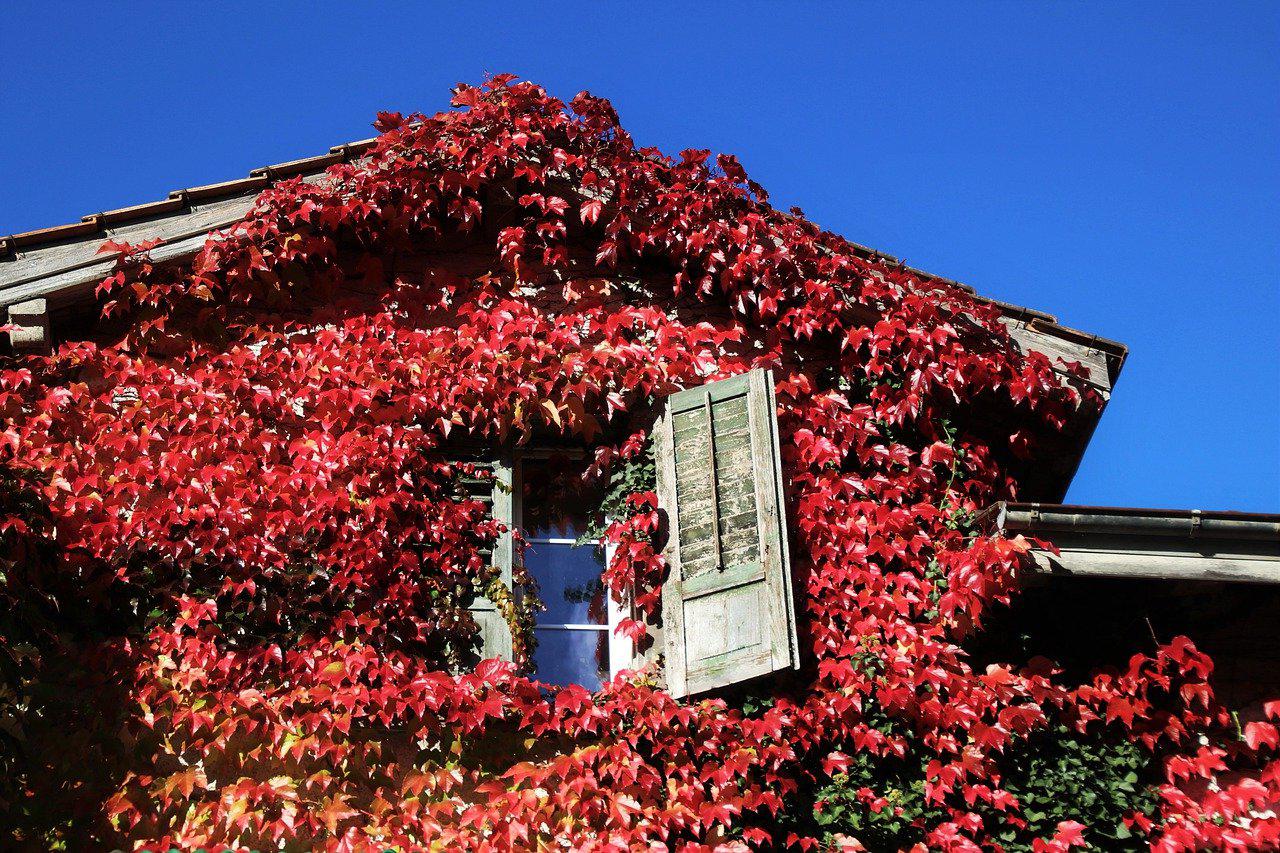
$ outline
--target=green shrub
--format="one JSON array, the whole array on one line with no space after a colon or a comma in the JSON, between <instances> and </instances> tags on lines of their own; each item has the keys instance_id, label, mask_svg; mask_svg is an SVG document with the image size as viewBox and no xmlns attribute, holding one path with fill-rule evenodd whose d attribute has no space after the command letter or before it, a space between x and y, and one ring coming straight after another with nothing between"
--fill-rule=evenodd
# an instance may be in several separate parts
<instances>
[{"instance_id":1,"label":"green shrub","mask_svg":"<svg viewBox=\"0 0 1280 853\"><path fill-rule=\"evenodd\" d=\"M1123 820L1135 812L1152 813L1156 800L1154 784L1158 768L1155 759L1138 745L1103 733L1082 736L1062 725L1014 744L1000 760L1003 788L1017 797L1026 828L1015 827L1006 814L989 807L985 811L989 830L1008 852L1030 851L1033 839L1052 837L1059 821L1074 820L1086 825L1085 838L1097 849L1111 851L1146 850L1146 842L1128 832ZM911 754L903 759L881 758L854 752L849 766L813 791L812 829L829 846L841 835L855 837L871 851L905 849L922 840L927 829L945 820L946 810L924 800L925 769L931 756ZM888 803L875 812L857 792L868 788Z\"/></svg>"}]
</instances>

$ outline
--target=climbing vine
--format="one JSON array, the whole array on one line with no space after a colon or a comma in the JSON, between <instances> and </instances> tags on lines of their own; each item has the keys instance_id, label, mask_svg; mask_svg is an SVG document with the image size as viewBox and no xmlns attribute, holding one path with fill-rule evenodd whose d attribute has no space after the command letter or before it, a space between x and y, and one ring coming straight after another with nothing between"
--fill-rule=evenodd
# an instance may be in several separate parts
<instances>
[{"instance_id":1,"label":"climbing vine","mask_svg":"<svg viewBox=\"0 0 1280 853\"><path fill-rule=\"evenodd\" d=\"M1027 543L985 535L971 521L984 506L1016 494L1017 471L1042 436L1098 401L1010 342L994 305L882 259L773 206L734 157L689 149L674 157L636 146L608 102L583 92L567 104L507 75L454 90L452 110L432 116L379 115L380 138L361 160L331 166L322 181L278 181L239 224L211 236L193 259L160 265L136 244L97 290L103 316L90 341L63 344L53 356L10 359L0 373L0 594L16 615L4 617L4 739L16 748L0 797L11 845L33 849L434 849L814 847L833 842L891 848L1064 850L1130 835L1165 850L1278 844L1276 728L1254 721L1239 736L1210 689L1211 662L1183 637L1077 685L1041 658L973 668L963 648L993 608L1014 604ZM806 669L768 696L675 702L648 671L621 677L593 694L579 687L548 689L522 675L526 654L451 673L450 651L475 638L468 603L494 580L487 554L502 531L479 500L459 498L453 450L465 443L500 447L547 438L588 448L598 477L621 471L601 536L617 546L604 582L639 611L621 630L642 639L663 577L656 497L641 484L652 405L673 391L758 367L774 369ZM1099 762L1136 775L1131 796L1099 791L1080 775ZM502 611L517 629L532 616L513 604ZM1047 773L1070 774L1060 788L1035 781ZM1070 794L1079 808L1044 803Z\"/></svg>"}]
</instances>

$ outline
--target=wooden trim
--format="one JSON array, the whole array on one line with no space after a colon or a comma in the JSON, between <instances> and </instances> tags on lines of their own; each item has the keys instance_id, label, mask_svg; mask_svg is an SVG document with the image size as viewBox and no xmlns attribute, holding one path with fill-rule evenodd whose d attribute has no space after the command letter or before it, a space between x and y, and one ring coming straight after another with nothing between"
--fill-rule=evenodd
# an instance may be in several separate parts
<instances>
[{"instance_id":1,"label":"wooden trim","mask_svg":"<svg viewBox=\"0 0 1280 853\"><path fill-rule=\"evenodd\" d=\"M747 584L764 580L765 572L763 564L758 561L753 561L716 572L708 572L686 581L678 582L673 588L685 602L713 593L725 591Z\"/></svg>"},{"instance_id":2,"label":"wooden trim","mask_svg":"<svg viewBox=\"0 0 1280 853\"><path fill-rule=\"evenodd\" d=\"M704 397L708 392L711 396L711 403L720 402L726 399L747 394L750 386L750 373L747 373L676 392L668 398L668 408L672 414L704 406Z\"/></svg>"},{"instance_id":3,"label":"wooden trim","mask_svg":"<svg viewBox=\"0 0 1280 853\"><path fill-rule=\"evenodd\" d=\"M1048 575L1068 577L1103 577L1171 581L1207 581L1280 585L1280 554L1208 554L1191 551L1152 551L1113 549L1062 548L1058 556L1042 549L1031 552L1037 570Z\"/></svg>"},{"instance_id":4,"label":"wooden trim","mask_svg":"<svg viewBox=\"0 0 1280 853\"><path fill-rule=\"evenodd\" d=\"M666 510L667 533L664 554L668 567L668 584L679 584L683 578L680 559L679 530L679 510L676 492L673 421L674 408L669 407L655 426L655 447L658 501L660 507ZM665 659L663 667L667 688L675 697L687 694L683 601L677 594L668 594L664 584L662 603L663 634Z\"/></svg>"},{"instance_id":5,"label":"wooden trim","mask_svg":"<svg viewBox=\"0 0 1280 853\"><path fill-rule=\"evenodd\" d=\"M761 565L763 569L769 619L773 670L784 668L791 664L791 651L788 592L783 576L788 573L788 556L783 550L775 474L776 469L772 422L775 416L770 392L771 382L763 370L753 370L749 375L748 414L752 453L753 477L755 485Z\"/></svg>"},{"instance_id":6,"label":"wooden trim","mask_svg":"<svg viewBox=\"0 0 1280 853\"><path fill-rule=\"evenodd\" d=\"M762 674L772 671L772 654L767 648L752 653L732 652L703 659L688 672L687 679L688 688L686 695L707 692L744 680L733 673L744 669ZM732 661L736 668L731 672L724 669Z\"/></svg>"},{"instance_id":7,"label":"wooden trim","mask_svg":"<svg viewBox=\"0 0 1280 853\"><path fill-rule=\"evenodd\" d=\"M767 392L768 409L772 414L770 421L776 491L776 502L780 552L783 556L783 566L782 577L784 581L790 653L790 664L793 669L799 669L799 638L796 621L797 603L794 590L791 568L785 481L783 476L774 381L772 370L765 372L764 384Z\"/></svg>"},{"instance_id":8,"label":"wooden trim","mask_svg":"<svg viewBox=\"0 0 1280 853\"><path fill-rule=\"evenodd\" d=\"M609 659L611 679L624 670L636 670L636 646L629 637L618 633L619 624L625 618L634 618L633 608L628 605L633 593L628 589L628 600L623 602L616 601L611 592L606 588L605 593L607 597ZM605 565L608 566L612 561L616 551L616 544L607 543L604 550Z\"/></svg>"},{"instance_id":9,"label":"wooden trim","mask_svg":"<svg viewBox=\"0 0 1280 853\"><path fill-rule=\"evenodd\" d=\"M498 568L502 582L511 590L513 583L512 561L513 549L513 469L509 457L486 458L482 457L473 461L477 464L489 466L494 474L490 511L493 519L508 526L508 531L500 536L494 546L491 559ZM480 627L480 645L482 653L509 661L514 659L513 640L509 626L494 602L485 596L477 596L468 607Z\"/></svg>"},{"instance_id":10,"label":"wooden trim","mask_svg":"<svg viewBox=\"0 0 1280 853\"><path fill-rule=\"evenodd\" d=\"M10 306L8 310L8 322L15 327L9 333L11 346L14 352L32 354L47 354L52 351L53 345L47 301L41 297Z\"/></svg>"}]
</instances>

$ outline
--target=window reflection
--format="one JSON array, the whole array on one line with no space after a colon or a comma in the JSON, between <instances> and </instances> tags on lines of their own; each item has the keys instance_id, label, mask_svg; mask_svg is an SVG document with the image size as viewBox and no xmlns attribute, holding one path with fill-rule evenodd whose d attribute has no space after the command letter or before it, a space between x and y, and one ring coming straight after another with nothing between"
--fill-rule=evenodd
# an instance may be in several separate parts
<instances>
[{"instance_id":1,"label":"window reflection","mask_svg":"<svg viewBox=\"0 0 1280 853\"><path fill-rule=\"evenodd\" d=\"M522 524L529 538L573 538L587 529L591 516L598 511L601 495L598 485L583 480L586 464L583 460L573 460L563 455L555 455L546 459L526 459L522 467Z\"/></svg>"},{"instance_id":2,"label":"window reflection","mask_svg":"<svg viewBox=\"0 0 1280 853\"><path fill-rule=\"evenodd\" d=\"M601 575L603 566L595 546L576 546L561 542L533 541L525 553L525 565L538 583L539 595L547 609L538 616L538 621L546 623L573 623L603 625L607 623L607 607Z\"/></svg>"},{"instance_id":3,"label":"window reflection","mask_svg":"<svg viewBox=\"0 0 1280 853\"><path fill-rule=\"evenodd\" d=\"M600 494L581 478L586 464L559 456L543 460L526 460L522 468L522 516L528 544L523 563L538 584L539 594L547 609L538 614L535 626L536 649L533 656L534 678L554 685L579 684L594 690L609 679L608 599L601 576L604 565L601 550L593 544L575 545L577 539L587 528L590 514L599 506Z\"/></svg>"},{"instance_id":4,"label":"window reflection","mask_svg":"<svg viewBox=\"0 0 1280 853\"><path fill-rule=\"evenodd\" d=\"M579 684L594 691L609 679L608 638L607 631L593 630L561 630L544 628L537 630L538 644L534 654L534 678L555 685Z\"/></svg>"}]
</instances>

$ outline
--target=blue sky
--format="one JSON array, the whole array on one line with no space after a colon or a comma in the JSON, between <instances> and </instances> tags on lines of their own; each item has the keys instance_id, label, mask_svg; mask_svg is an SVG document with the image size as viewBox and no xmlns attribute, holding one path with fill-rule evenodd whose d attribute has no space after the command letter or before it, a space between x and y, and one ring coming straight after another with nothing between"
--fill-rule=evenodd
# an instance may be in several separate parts
<instances>
[{"instance_id":1,"label":"blue sky","mask_svg":"<svg viewBox=\"0 0 1280 853\"><path fill-rule=\"evenodd\" d=\"M1280 3L1228 3L760 4L481 5L273 3L163 4L11 3L0 25L0 234L74 221L84 214L163 197L172 189L229 179L260 165L321 153L334 144L370 135L377 109L432 112L446 107L451 84L510 70L566 98L585 88L610 98L640 144L734 152L780 207L798 204L821 225L1000 299L1049 311L1065 324L1127 343L1132 355L1068 497L1074 503L1280 511L1280 33Z\"/></svg>"}]
</instances>

